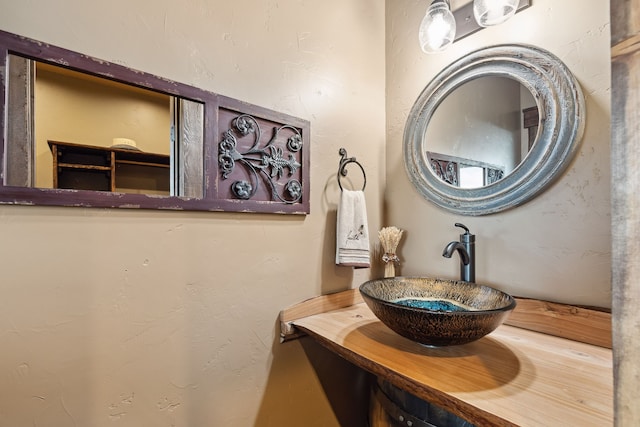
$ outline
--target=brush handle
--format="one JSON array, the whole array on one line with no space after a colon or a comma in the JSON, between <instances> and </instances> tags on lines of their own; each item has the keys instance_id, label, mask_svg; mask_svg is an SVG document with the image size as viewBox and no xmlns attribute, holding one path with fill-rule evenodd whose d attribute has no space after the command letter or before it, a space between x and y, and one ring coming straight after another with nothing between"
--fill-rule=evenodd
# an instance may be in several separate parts
<instances>
[{"instance_id":1,"label":"brush handle","mask_svg":"<svg viewBox=\"0 0 640 427\"><path fill-rule=\"evenodd\" d=\"M384 277L394 277L395 275L395 265L393 261L392 261L385 263L385 268Z\"/></svg>"},{"instance_id":2,"label":"brush handle","mask_svg":"<svg viewBox=\"0 0 640 427\"><path fill-rule=\"evenodd\" d=\"M395 277L395 263L399 263L399 259L395 253L385 252L382 259L385 264L385 272L384 277Z\"/></svg>"}]
</instances>

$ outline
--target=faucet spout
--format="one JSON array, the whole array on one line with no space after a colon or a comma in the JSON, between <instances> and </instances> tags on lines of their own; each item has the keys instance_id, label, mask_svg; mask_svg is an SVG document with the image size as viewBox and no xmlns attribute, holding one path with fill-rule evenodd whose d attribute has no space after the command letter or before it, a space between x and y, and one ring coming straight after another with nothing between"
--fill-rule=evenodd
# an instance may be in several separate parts
<instances>
[{"instance_id":1,"label":"faucet spout","mask_svg":"<svg viewBox=\"0 0 640 427\"><path fill-rule=\"evenodd\" d=\"M469 255L464 245L460 242L456 241L451 241L445 248L442 254L443 257L450 258L452 257L454 251L458 251L460 258L461 263L464 265L468 265L470 261Z\"/></svg>"}]
</instances>

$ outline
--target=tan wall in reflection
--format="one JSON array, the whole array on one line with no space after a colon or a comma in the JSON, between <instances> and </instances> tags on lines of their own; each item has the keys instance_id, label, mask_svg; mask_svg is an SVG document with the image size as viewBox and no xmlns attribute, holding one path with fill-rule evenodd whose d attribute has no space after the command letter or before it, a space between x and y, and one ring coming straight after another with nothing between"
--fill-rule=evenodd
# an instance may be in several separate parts
<instances>
[{"instance_id":1,"label":"tan wall in reflection","mask_svg":"<svg viewBox=\"0 0 640 427\"><path fill-rule=\"evenodd\" d=\"M126 138L134 140L137 147L143 151L168 155L170 151L170 97L153 92L130 88L106 80L80 76L76 73L61 73L48 67L37 67L36 74L35 98L36 174L36 187L52 188L52 160L48 140L106 147L112 145L113 138Z\"/></svg>"}]
</instances>

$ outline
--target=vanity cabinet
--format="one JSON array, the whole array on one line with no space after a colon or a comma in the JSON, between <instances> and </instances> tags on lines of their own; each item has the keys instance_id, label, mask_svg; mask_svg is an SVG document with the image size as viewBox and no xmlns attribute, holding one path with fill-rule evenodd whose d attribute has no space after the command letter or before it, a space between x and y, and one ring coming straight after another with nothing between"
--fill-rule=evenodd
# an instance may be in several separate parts
<instances>
[{"instance_id":1,"label":"vanity cabinet","mask_svg":"<svg viewBox=\"0 0 640 427\"><path fill-rule=\"evenodd\" d=\"M170 156L165 154L149 153L133 149L110 147L101 147L57 141L48 141L53 158L53 188L87 190L114 192L170 195Z\"/></svg>"}]
</instances>

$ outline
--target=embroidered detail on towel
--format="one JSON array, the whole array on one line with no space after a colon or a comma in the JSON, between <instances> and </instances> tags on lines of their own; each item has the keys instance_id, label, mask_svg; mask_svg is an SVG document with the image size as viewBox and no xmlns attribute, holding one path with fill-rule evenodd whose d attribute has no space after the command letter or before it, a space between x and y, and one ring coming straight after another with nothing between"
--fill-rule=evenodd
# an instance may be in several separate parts
<instances>
[{"instance_id":1,"label":"embroidered detail on towel","mask_svg":"<svg viewBox=\"0 0 640 427\"><path fill-rule=\"evenodd\" d=\"M350 230L347 236L347 240L355 240L355 241L359 240L363 237L365 237L364 224L360 225L360 226L357 231L353 230ZM346 246L346 241L345 244Z\"/></svg>"}]
</instances>

